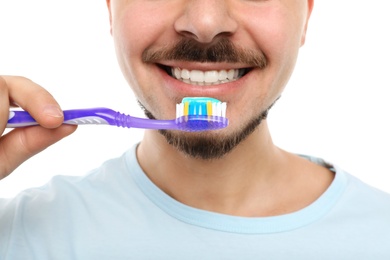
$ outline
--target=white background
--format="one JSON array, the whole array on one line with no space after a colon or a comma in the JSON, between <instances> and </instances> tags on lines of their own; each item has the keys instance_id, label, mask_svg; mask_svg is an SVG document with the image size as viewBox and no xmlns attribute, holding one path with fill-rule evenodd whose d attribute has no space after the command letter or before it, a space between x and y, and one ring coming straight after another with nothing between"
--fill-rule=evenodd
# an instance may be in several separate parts
<instances>
[{"instance_id":1,"label":"white background","mask_svg":"<svg viewBox=\"0 0 390 260\"><path fill-rule=\"evenodd\" d=\"M269 120L274 142L281 147L292 152L316 155L335 163L366 182L390 193L389 133L390 89L389 63L390 59L390 18L387 0L317 0L310 24L306 45L302 48L295 72L282 98L271 111ZM102 106L139 116L143 116L129 88L123 78L117 65L110 33L105 0L0 0L0 74L23 75L42 85L54 95L64 109ZM76 133L26 162L9 176L0 182L0 197L11 197L26 188L44 184L55 174L82 175L91 169L97 167L106 159L120 155L129 147L142 138L142 130L117 128L108 126L81 126Z\"/></svg>"}]
</instances>

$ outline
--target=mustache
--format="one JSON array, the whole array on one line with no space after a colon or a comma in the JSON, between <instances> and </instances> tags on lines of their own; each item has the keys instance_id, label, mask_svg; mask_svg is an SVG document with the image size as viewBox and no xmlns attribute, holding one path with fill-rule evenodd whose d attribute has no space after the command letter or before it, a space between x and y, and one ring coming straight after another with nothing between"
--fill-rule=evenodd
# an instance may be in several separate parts
<instances>
[{"instance_id":1,"label":"mustache","mask_svg":"<svg viewBox=\"0 0 390 260\"><path fill-rule=\"evenodd\" d=\"M163 47L157 50L153 50L152 48L147 48L142 54L142 60L146 63L158 63L158 61L167 60L187 61L192 62L210 63L217 62L238 63L242 63L254 67L265 68L267 65L267 57L259 50L244 49L235 45L227 38L220 38L216 43L205 45L191 38L183 38L172 46Z\"/></svg>"}]
</instances>

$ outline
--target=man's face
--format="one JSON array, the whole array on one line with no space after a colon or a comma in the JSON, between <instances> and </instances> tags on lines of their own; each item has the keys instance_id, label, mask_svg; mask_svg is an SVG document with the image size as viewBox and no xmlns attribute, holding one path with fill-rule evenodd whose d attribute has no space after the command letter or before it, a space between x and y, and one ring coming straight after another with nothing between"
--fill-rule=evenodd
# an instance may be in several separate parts
<instances>
[{"instance_id":1,"label":"man's face","mask_svg":"<svg viewBox=\"0 0 390 260\"><path fill-rule=\"evenodd\" d=\"M204 133L174 133L174 135L216 139L237 135L270 107L281 94L293 70L300 46L304 43L307 22L312 6L312 0L259 0L255 1L229 0L107 0L110 12L112 34L120 67L124 75L140 102L156 119L175 119L175 104L180 102L183 97L202 96L213 97L228 103L227 116L231 124L226 129Z\"/></svg>"}]
</instances>

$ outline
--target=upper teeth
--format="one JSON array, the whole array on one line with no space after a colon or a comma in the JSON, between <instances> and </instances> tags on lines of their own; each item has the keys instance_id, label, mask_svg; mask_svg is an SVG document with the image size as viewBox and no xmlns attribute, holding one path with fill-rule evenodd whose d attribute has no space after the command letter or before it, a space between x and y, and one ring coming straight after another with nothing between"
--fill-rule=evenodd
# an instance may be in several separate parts
<instances>
[{"instance_id":1,"label":"upper teeth","mask_svg":"<svg viewBox=\"0 0 390 260\"><path fill-rule=\"evenodd\" d=\"M171 68L173 77L186 83L200 85L209 85L220 84L229 82L237 80L242 73L240 69L222 70L218 71L216 70L206 71L194 70L190 70L178 68Z\"/></svg>"}]
</instances>

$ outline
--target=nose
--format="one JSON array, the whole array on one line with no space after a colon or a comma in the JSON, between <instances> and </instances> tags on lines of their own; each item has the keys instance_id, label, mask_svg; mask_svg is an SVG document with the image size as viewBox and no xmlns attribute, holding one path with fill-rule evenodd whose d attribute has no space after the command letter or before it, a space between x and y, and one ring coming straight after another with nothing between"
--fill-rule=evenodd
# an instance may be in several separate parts
<instances>
[{"instance_id":1,"label":"nose","mask_svg":"<svg viewBox=\"0 0 390 260\"><path fill-rule=\"evenodd\" d=\"M231 17L229 7L225 0L188 0L186 5L182 13L175 22L174 26L176 31L180 34L187 37L191 37L202 43L210 43L217 37L221 35L230 35L234 33L238 26L237 21Z\"/></svg>"}]
</instances>

